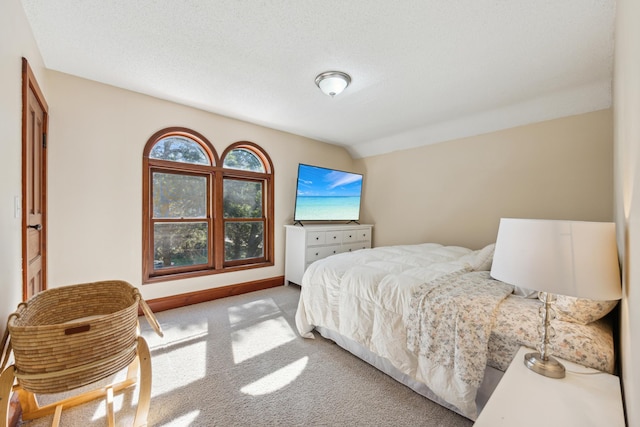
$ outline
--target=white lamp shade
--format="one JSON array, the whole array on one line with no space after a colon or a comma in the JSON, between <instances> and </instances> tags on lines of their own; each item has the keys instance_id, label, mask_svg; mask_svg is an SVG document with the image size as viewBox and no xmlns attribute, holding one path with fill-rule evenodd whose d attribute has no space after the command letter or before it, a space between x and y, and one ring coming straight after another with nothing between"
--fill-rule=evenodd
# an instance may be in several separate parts
<instances>
[{"instance_id":1,"label":"white lamp shade","mask_svg":"<svg viewBox=\"0 0 640 427\"><path fill-rule=\"evenodd\" d=\"M513 285L534 290L556 294L596 300L613 300L621 298L620 272L618 260L614 223L571 221L503 218L500 222L491 272L491 277Z\"/></svg>"}]
</instances>

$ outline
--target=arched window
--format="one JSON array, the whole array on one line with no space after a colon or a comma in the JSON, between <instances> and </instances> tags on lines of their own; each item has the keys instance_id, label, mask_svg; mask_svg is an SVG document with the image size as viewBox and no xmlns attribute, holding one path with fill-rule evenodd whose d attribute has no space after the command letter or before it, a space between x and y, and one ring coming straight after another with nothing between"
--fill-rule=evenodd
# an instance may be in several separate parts
<instances>
[{"instance_id":1,"label":"arched window","mask_svg":"<svg viewBox=\"0 0 640 427\"><path fill-rule=\"evenodd\" d=\"M226 148L220 164L214 148L205 137L194 131L184 128L166 128L154 134L146 144L143 159L144 176L143 183L143 280L147 282L216 273L273 264L273 170L269 157L258 145L250 142L238 142Z\"/></svg>"},{"instance_id":2,"label":"arched window","mask_svg":"<svg viewBox=\"0 0 640 427\"><path fill-rule=\"evenodd\" d=\"M251 259L260 260L265 259L272 250L268 245L272 244L273 214L273 178L271 162L264 152L255 144L248 142L237 142L226 149L222 156L223 172L223 206L222 225L224 237L224 265L229 266L243 264Z\"/></svg>"}]
</instances>

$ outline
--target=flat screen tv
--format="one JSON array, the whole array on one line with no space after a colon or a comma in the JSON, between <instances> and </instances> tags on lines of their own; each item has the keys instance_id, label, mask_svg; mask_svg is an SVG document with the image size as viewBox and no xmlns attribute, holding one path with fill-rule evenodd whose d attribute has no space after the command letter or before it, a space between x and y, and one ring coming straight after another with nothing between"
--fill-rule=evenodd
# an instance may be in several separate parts
<instances>
[{"instance_id":1,"label":"flat screen tv","mask_svg":"<svg viewBox=\"0 0 640 427\"><path fill-rule=\"evenodd\" d=\"M294 222L309 221L358 221L360 216L360 207L362 191L363 175L349 172L303 164L299 164L298 170Z\"/></svg>"}]
</instances>

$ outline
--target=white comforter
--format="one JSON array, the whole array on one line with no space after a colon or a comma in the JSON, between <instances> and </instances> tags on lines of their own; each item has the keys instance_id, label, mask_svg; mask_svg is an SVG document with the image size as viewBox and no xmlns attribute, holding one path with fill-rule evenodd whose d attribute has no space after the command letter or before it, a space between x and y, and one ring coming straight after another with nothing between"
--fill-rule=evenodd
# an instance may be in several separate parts
<instances>
[{"instance_id":1,"label":"white comforter","mask_svg":"<svg viewBox=\"0 0 640 427\"><path fill-rule=\"evenodd\" d=\"M360 344L374 353L389 360L397 369L414 379L424 382L429 373L425 369L426 364L420 362L420 356L407 347L407 326L411 312L412 294L422 285L447 274L466 269L481 269L483 252L463 248L430 243L420 245L399 246L360 250L354 253L339 254L316 262L309 267L303 276L300 300L296 316L296 325L302 337L313 338L312 331L317 325L332 330ZM475 419L475 402L449 402L459 408L464 415ZM448 401L450 392L440 393L431 385L433 391Z\"/></svg>"}]
</instances>

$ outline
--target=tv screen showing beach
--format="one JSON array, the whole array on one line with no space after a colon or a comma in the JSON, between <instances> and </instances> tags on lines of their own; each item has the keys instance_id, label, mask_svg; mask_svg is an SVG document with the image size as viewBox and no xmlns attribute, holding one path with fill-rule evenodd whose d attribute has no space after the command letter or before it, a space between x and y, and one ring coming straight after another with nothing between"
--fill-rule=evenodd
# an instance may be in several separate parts
<instances>
[{"instance_id":1,"label":"tv screen showing beach","mask_svg":"<svg viewBox=\"0 0 640 427\"><path fill-rule=\"evenodd\" d=\"M301 164L298 170L297 188L294 221L346 220L355 221L359 219L363 177L359 174Z\"/></svg>"}]
</instances>

